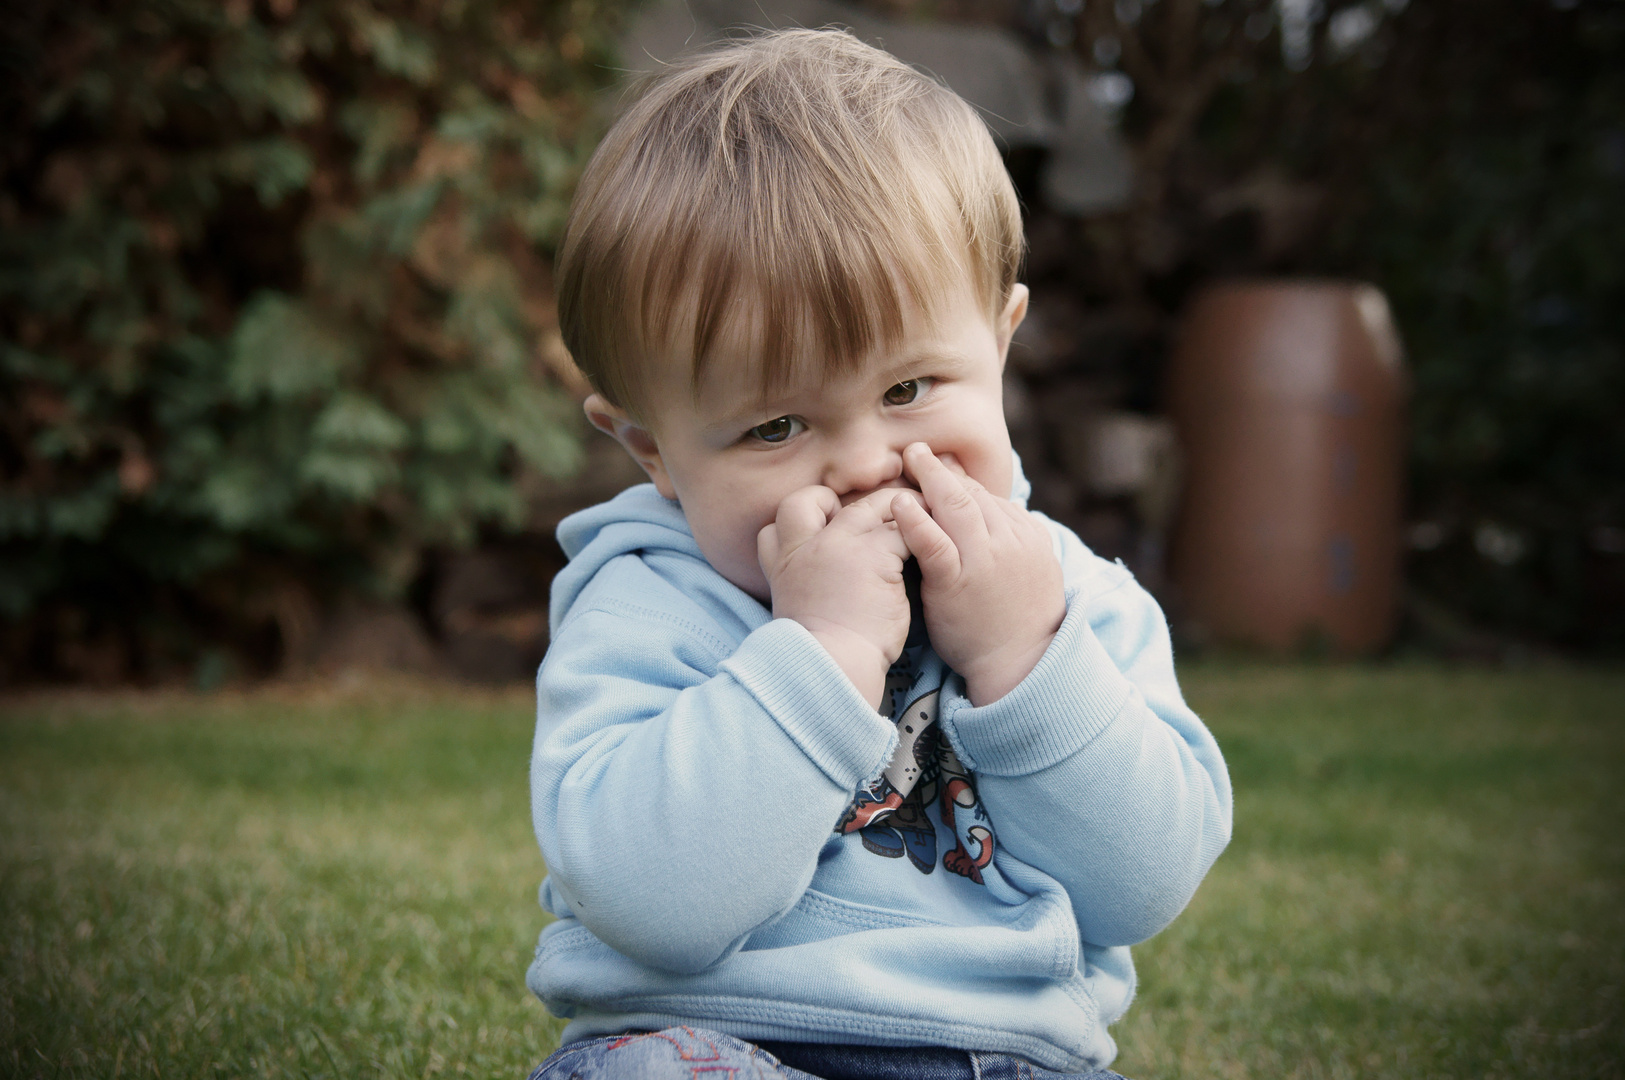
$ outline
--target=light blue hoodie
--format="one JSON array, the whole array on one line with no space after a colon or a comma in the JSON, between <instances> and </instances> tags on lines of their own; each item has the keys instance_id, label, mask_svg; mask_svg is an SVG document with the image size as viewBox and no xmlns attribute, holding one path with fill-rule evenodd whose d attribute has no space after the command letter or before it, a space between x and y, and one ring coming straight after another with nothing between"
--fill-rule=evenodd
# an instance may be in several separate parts
<instances>
[{"instance_id":1,"label":"light blue hoodie","mask_svg":"<svg viewBox=\"0 0 1625 1080\"><path fill-rule=\"evenodd\" d=\"M935 800L915 803L913 822L850 826L854 799L887 770L903 727L877 714L805 629L770 612L707 565L678 507L644 484L564 521L558 535L571 561L553 584L550 647L538 677L539 719L532 764L533 821L549 871L540 899L557 920L544 929L526 982L554 1014L570 1019L564 1040L688 1023L755 1040L946 1046L1017 1054L1049 1069L1103 1068L1116 1054L1107 1026L1126 1010L1135 982L1128 947L1165 927L1184 907L1231 834L1231 789L1213 737L1180 697L1164 616L1123 567L1097 558L1068 529L1048 521L1065 576L1068 616L1035 671L1000 701L976 709L925 645L913 650L920 676L899 701L930 702L952 754L973 775L974 791L960 793L957 833ZM964 858L968 813L992 831L974 872Z\"/></svg>"}]
</instances>

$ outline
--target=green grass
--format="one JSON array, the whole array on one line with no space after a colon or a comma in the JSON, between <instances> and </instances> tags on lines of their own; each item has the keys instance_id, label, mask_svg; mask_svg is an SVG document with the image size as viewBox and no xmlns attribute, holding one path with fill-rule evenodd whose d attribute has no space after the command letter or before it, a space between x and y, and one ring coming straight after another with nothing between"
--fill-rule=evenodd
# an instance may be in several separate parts
<instances>
[{"instance_id":1,"label":"green grass","mask_svg":"<svg viewBox=\"0 0 1625 1080\"><path fill-rule=\"evenodd\" d=\"M541 921L534 894L543 870L529 831L525 776L531 721L528 695L372 684L355 688L214 695L51 696L0 701L0 1076L520 1077L556 1043L558 1027L527 994L521 980ZM1598 671L1196 666L1185 673L1186 690L1224 745L1237 789L1236 837L1186 914L1138 951L1141 995L1116 1032L1123 1051L1115 1067L1135 1079L1250 1077L1622 1077L1625 1062L1625 675Z\"/></svg>"},{"instance_id":2,"label":"green grass","mask_svg":"<svg viewBox=\"0 0 1625 1080\"><path fill-rule=\"evenodd\" d=\"M1123 1050L1116 1068L1133 1077L1619 1077L1625 1069L1625 710L1625 677L1554 669L1517 673L1419 668L1313 668L1195 671L1187 680L1189 696L1220 737L1237 791L1235 837L1186 914L1136 953L1142 977L1138 1000L1116 1032Z\"/></svg>"},{"instance_id":3,"label":"green grass","mask_svg":"<svg viewBox=\"0 0 1625 1080\"><path fill-rule=\"evenodd\" d=\"M527 773L532 707L525 695L373 688L334 697L272 693L243 696L80 699L8 704L0 732L0 1075L84 1077L522 1077L557 1041L558 1028L522 984L542 919L535 893L544 870L529 827Z\"/></svg>"}]
</instances>

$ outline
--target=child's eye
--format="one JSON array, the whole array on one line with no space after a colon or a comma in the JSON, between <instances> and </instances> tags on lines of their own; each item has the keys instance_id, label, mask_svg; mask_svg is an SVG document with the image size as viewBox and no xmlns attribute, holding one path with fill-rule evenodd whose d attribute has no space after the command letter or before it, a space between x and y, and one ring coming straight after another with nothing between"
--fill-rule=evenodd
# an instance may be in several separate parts
<instances>
[{"instance_id":1,"label":"child's eye","mask_svg":"<svg viewBox=\"0 0 1625 1080\"><path fill-rule=\"evenodd\" d=\"M792 417L783 416L758 425L747 432L747 436L771 444L784 442L799 430L799 421Z\"/></svg>"},{"instance_id":2,"label":"child's eye","mask_svg":"<svg viewBox=\"0 0 1625 1080\"><path fill-rule=\"evenodd\" d=\"M889 388L882 397L887 405L898 406L912 403L925 391L932 381L928 378L921 378L902 381Z\"/></svg>"}]
</instances>

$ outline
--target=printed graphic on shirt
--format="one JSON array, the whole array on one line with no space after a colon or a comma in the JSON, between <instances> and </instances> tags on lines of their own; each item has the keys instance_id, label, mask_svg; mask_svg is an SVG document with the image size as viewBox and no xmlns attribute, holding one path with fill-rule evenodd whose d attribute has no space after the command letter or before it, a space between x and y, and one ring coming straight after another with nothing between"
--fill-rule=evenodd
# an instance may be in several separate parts
<instances>
[{"instance_id":1,"label":"printed graphic on shirt","mask_svg":"<svg viewBox=\"0 0 1625 1080\"><path fill-rule=\"evenodd\" d=\"M932 873L937 865L938 842L936 827L926 811L931 802L939 799L942 824L954 834L955 846L941 858L944 868L981 885L983 869L991 860L995 844L990 820L975 791L974 780L956 756L938 721L940 689L933 689L899 707L912 682L922 649L907 649L888 673L882 714L895 722L899 741L890 763L873 785L859 793L835 827L840 834L857 832L866 851L889 858L907 858L922 874Z\"/></svg>"}]
</instances>

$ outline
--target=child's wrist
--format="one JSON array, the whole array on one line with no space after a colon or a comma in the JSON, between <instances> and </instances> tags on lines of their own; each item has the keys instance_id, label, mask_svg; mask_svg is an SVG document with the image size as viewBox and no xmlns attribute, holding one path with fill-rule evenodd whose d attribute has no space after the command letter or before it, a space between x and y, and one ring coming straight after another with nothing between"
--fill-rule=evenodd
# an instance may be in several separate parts
<instances>
[{"instance_id":1,"label":"child's wrist","mask_svg":"<svg viewBox=\"0 0 1625 1080\"><path fill-rule=\"evenodd\" d=\"M1036 668L1055 636L1053 631L1034 642L1021 646L1008 646L989 653L959 672L965 684L966 694L974 708L994 703L1013 690Z\"/></svg>"},{"instance_id":2,"label":"child's wrist","mask_svg":"<svg viewBox=\"0 0 1625 1080\"><path fill-rule=\"evenodd\" d=\"M860 634L843 627L819 624L809 625L806 621L802 623L842 670L859 693L873 707L878 709L883 695L886 675L893 658L886 656L884 650Z\"/></svg>"}]
</instances>

